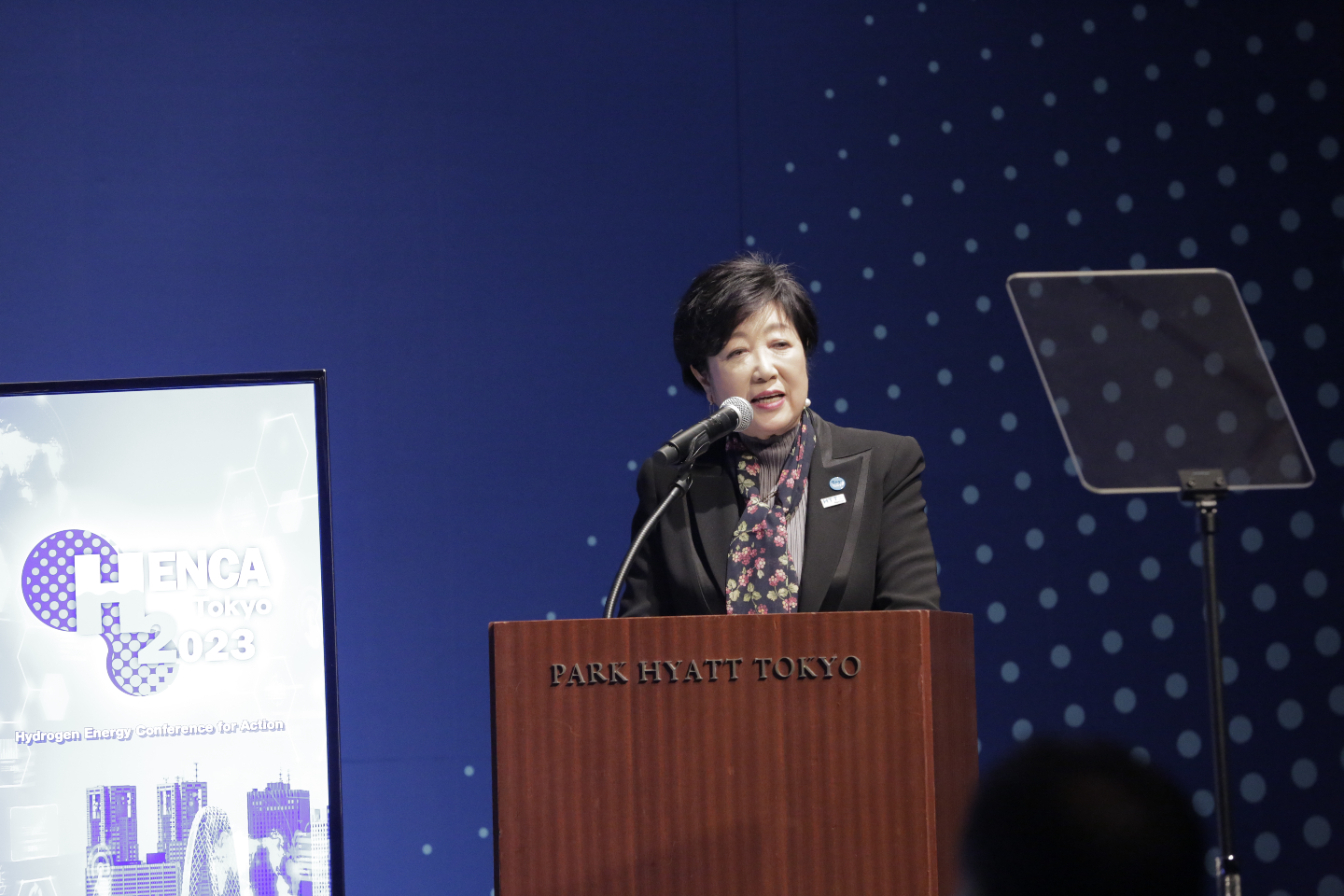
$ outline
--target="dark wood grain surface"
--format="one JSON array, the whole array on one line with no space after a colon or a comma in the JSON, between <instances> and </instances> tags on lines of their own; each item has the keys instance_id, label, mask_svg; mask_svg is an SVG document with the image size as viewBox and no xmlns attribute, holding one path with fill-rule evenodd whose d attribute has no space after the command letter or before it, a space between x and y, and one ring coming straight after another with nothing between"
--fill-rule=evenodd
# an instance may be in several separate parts
<instances>
[{"instance_id":1,"label":"dark wood grain surface","mask_svg":"<svg viewBox=\"0 0 1344 896\"><path fill-rule=\"evenodd\" d=\"M496 623L491 626L497 896L582 896L586 894L785 896L953 893L960 821L977 776L971 617L958 613L901 612ZM610 663L621 663L630 683L578 683L573 667L586 679L591 662L610 680ZM681 661L674 684L664 665L657 681L639 682L639 661ZM781 681L772 663L763 682L756 658L791 658L793 673ZM828 680L816 659L807 664L817 678L799 677L799 657L837 657ZM713 682L705 660L740 658L735 682L722 664ZM848 679L837 671L846 656L859 657L861 670ZM704 680L686 680L691 659Z\"/></svg>"}]
</instances>

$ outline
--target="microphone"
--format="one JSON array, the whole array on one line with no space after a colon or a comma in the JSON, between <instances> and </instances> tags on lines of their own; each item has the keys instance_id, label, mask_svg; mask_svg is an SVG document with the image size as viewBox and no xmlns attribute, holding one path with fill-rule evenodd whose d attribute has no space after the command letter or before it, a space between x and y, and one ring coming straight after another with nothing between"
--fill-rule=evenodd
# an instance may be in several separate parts
<instances>
[{"instance_id":1,"label":"microphone","mask_svg":"<svg viewBox=\"0 0 1344 896\"><path fill-rule=\"evenodd\" d=\"M733 396L726 399L714 413L702 421L677 433L655 453L655 457L664 464L679 465L698 456L711 443L735 431L744 431L751 425L754 415L751 405L744 398Z\"/></svg>"}]
</instances>

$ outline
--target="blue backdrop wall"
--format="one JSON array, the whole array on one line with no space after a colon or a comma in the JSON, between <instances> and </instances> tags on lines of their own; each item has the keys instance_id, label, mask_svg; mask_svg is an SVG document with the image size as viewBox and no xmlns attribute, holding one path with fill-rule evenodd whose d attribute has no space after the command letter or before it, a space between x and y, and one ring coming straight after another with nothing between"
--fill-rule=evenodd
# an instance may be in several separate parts
<instances>
[{"instance_id":1,"label":"blue backdrop wall","mask_svg":"<svg viewBox=\"0 0 1344 896\"><path fill-rule=\"evenodd\" d=\"M816 297L824 330L813 373L813 404L833 421L918 436L929 459L926 487L947 609L975 613L982 762L1043 731L1116 737L1176 776L1207 818L1211 788L1194 515L1172 498L1104 499L1079 487L1001 284L1013 270L1218 266L1236 277L1319 473L1310 491L1237 497L1224 508L1225 641L1236 821L1249 892L1344 895L1344 610L1344 407L1344 201L1340 6L1329 2L990 3L979 0L779 5L744 0L640 7L627 4L243 3L216 5L5 2L0 15L0 382L326 367L329 371L349 890L487 894L492 886L486 621L594 615L627 539L637 461L703 409L680 385L668 338L674 301L699 268L750 247L793 263Z\"/></svg>"}]
</instances>

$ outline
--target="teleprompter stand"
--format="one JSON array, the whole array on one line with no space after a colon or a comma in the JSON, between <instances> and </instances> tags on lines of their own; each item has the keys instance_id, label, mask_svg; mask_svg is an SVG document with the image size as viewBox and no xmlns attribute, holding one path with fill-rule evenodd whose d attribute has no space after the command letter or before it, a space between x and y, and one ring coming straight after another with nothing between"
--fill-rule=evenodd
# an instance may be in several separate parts
<instances>
[{"instance_id":1,"label":"teleprompter stand","mask_svg":"<svg viewBox=\"0 0 1344 896\"><path fill-rule=\"evenodd\" d=\"M1221 607L1217 592L1215 541L1218 504L1228 493L1226 475L1220 470L1180 470L1181 499L1193 503L1199 515L1203 561L1204 606L1211 724L1213 731L1218 841L1220 845L1219 891L1222 896L1240 896L1240 871L1232 849L1232 822L1225 732L1227 728L1224 705L1220 637Z\"/></svg>"},{"instance_id":2,"label":"teleprompter stand","mask_svg":"<svg viewBox=\"0 0 1344 896\"><path fill-rule=\"evenodd\" d=\"M1198 511L1201 535L1206 645L1219 846L1217 879L1219 896L1241 896L1240 874L1234 849L1228 777L1215 545L1219 502L1232 492L1308 487L1315 474L1231 276L1215 269L1165 271L1087 271L1014 274L1008 281L1008 290L1080 481L1088 490L1106 495L1175 492Z\"/></svg>"}]
</instances>

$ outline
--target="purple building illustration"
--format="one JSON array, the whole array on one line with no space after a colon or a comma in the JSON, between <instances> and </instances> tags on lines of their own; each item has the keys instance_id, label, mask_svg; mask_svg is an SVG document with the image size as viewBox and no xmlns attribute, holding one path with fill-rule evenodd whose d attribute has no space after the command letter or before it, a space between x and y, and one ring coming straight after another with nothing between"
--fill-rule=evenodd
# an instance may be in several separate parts
<instances>
[{"instance_id":1,"label":"purple building illustration","mask_svg":"<svg viewBox=\"0 0 1344 896\"><path fill-rule=\"evenodd\" d=\"M113 866L139 863L138 836L138 822L136 804L136 789L134 785L115 785L89 788L86 793L87 823L87 844L90 850L100 846L105 847Z\"/></svg>"},{"instance_id":2,"label":"purple building illustration","mask_svg":"<svg viewBox=\"0 0 1344 896\"><path fill-rule=\"evenodd\" d=\"M254 789L248 793L248 837L255 840L264 839L273 833L279 833L287 846L293 843L294 835L298 832L308 830L310 819L310 791L291 788L288 782L279 781L266 784L265 790Z\"/></svg>"},{"instance_id":3,"label":"purple building illustration","mask_svg":"<svg viewBox=\"0 0 1344 896\"><path fill-rule=\"evenodd\" d=\"M158 851L149 853L141 860L138 847L137 787L130 785L90 787L86 794L87 813L86 896L181 896L193 823L207 806L207 783L180 780L158 786L156 804ZM203 852L199 864L207 861Z\"/></svg>"},{"instance_id":4,"label":"purple building illustration","mask_svg":"<svg viewBox=\"0 0 1344 896\"><path fill-rule=\"evenodd\" d=\"M158 836L157 849L171 860L175 858L180 863L185 852L185 847L195 815L208 804L206 782L194 781L185 781L180 778L175 782L159 785L157 789L157 822ZM174 844L181 844L175 849Z\"/></svg>"},{"instance_id":5,"label":"purple building illustration","mask_svg":"<svg viewBox=\"0 0 1344 896\"><path fill-rule=\"evenodd\" d=\"M102 877L90 876L85 896L179 896L182 872L179 866L169 863L121 865L111 866L110 873Z\"/></svg>"}]
</instances>

